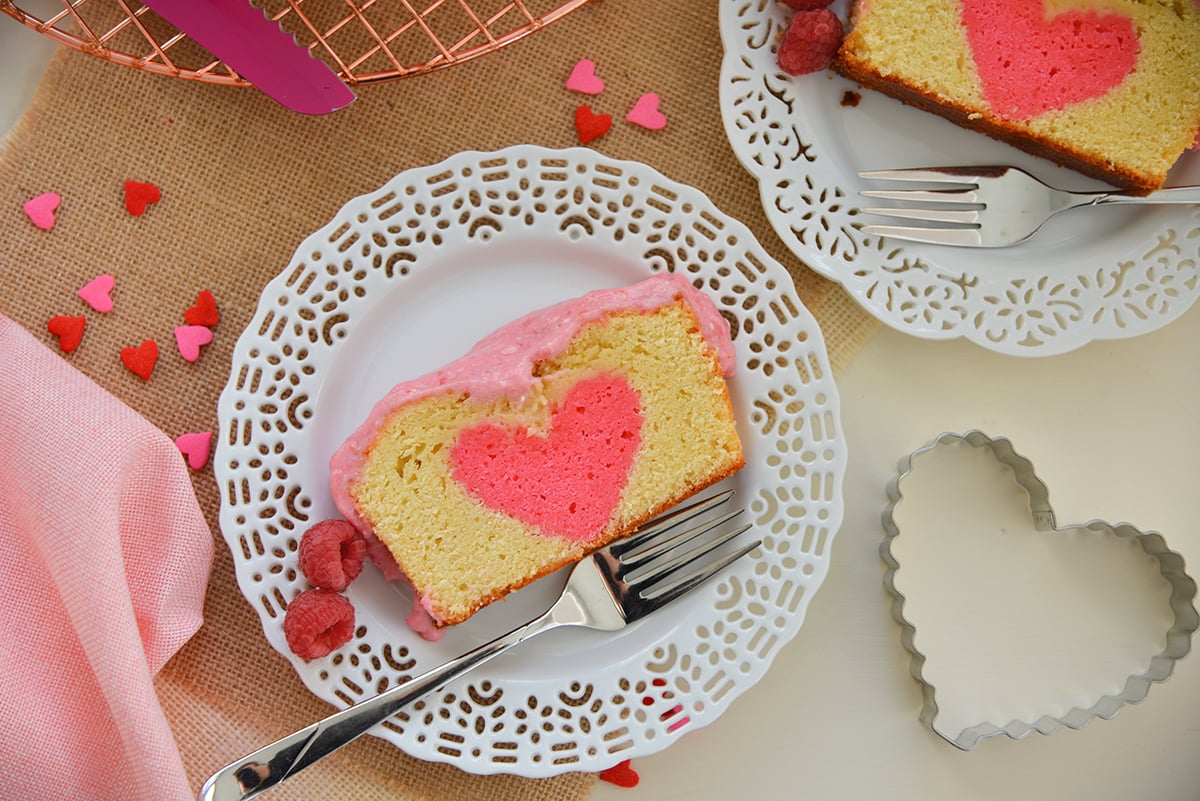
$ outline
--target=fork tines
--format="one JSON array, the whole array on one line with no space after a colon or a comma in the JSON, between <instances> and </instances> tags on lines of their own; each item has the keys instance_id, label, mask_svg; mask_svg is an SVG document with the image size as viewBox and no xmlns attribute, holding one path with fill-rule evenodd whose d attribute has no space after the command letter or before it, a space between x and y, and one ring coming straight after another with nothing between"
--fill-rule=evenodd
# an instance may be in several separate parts
<instances>
[{"instance_id":1,"label":"fork tines","mask_svg":"<svg viewBox=\"0 0 1200 801\"><path fill-rule=\"evenodd\" d=\"M741 508L671 534L665 533L727 502L734 495L731 490L688 505L658 519L624 540L608 547L620 563L615 576L636 593L641 601L656 608L669 602L716 574L760 545L761 539L745 545L727 554L718 555L716 550L751 528L750 524L720 530L743 512Z\"/></svg>"},{"instance_id":2,"label":"fork tines","mask_svg":"<svg viewBox=\"0 0 1200 801\"><path fill-rule=\"evenodd\" d=\"M980 180L1001 177L1011 170L1006 166L980 165L982 166L955 167L910 168L868 171L859 172L860 177L869 179L941 183L956 183L977 187Z\"/></svg>"},{"instance_id":3,"label":"fork tines","mask_svg":"<svg viewBox=\"0 0 1200 801\"><path fill-rule=\"evenodd\" d=\"M980 212L984 207L977 194L979 179L991 176L995 168L982 167L971 169L939 169L927 168L865 171L858 174L866 179L947 185L947 188L929 189L862 190L859 194L866 197L903 202L931 204L934 208L886 207L861 208L860 212L901 219L940 223L955 227L937 228L871 224L863 226L863 233L915 241L963 245L979 245ZM944 208L951 205L957 208Z\"/></svg>"},{"instance_id":4,"label":"fork tines","mask_svg":"<svg viewBox=\"0 0 1200 801\"><path fill-rule=\"evenodd\" d=\"M609 550L620 558L625 565L631 562L630 555L646 542L727 502L734 494L734 490L727 490L677 508L670 512L660 516L636 530L633 534L610 545ZM645 559L643 554L636 554L631 558L636 560ZM673 535L672 539L681 535Z\"/></svg>"}]
</instances>

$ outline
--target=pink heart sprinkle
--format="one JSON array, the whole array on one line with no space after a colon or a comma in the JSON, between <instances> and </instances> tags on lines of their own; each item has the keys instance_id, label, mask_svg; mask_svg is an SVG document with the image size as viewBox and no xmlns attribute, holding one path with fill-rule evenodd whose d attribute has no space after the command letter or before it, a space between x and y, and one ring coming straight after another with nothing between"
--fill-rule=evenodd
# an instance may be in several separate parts
<instances>
[{"instance_id":1,"label":"pink heart sprinkle","mask_svg":"<svg viewBox=\"0 0 1200 801\"><path fill-rule=\"evenodd\" d=\"M206 326L185 325L176 327L174 331L177 344L180 353L186 361L193 362L199 358L201 346L209 344L213 339L212 331Z\"/></svg>"},{"instance_id":2,"label":"pink heart sprinkle","mask_svg":"<svg viewBox=\"0 0 1200 801\"><path fill-rule=\"evenodd\" d=\"M35 226L43 230L50 230L56 222L54 213L61 202L61 196L53 192L47 192L24 202L23 207L26 214Z\"/></svg>"},{"instance_id":3,"label":"pink heart sprinkle","mask_svg":"<svg viewBox=\"0 0 1200 801\"><path fill-rule=\"evenodd\" d=\"M113 304L110 294L115 284L115 278L108 274L101 274L77 291L77 295L98 312L105 313L112 310Z\"/></svg>"},{"instance_id":4,"label":"pink heart sprinkle","mask_svg":"<svg viewBox=\"0 0 1200 801\"><path fill-rule=\"evenodd\" d=\"M625 119L630 122L650 130L659 130L665 127L668 119L659 111L660 97L655 93L651 92L642 95L635 103Z\"/></svg>"},{"instance_id":5,"label":"pink heart sprinkle","mask_svg":"<svg viewBox=\"0 0 1200 801\"><path fill-rule=\"evenodd\" d=\"M211 447L212 432L199 432L197 433L189 433L181 435L175 439L175 443L180 451L185 457L190 468L194 470L202 469L208 461Z\"/></svg>"},{"instance_id":6,"label":"pink heart sprinkle","mask_svg":"<svg viewBox=\"0 0 1200 801\"><path fill-rule=\"evenodd\" d=\"M581 59L573 68L566 82L566 89L590 95L598 94L604 90L605 82L595 75L595 63L589 59Z\"/></svg>"}]
</instances>

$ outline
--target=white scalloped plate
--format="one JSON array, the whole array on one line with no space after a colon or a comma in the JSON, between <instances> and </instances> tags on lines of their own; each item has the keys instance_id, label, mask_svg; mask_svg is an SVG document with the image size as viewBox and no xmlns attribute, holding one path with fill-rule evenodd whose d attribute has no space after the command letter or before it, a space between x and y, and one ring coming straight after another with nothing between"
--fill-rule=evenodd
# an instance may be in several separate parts
<instances>
[{"instance_id":1,"label":"white scalloped plate","mask_svg":"<svg viewBox=\"0 0 1200 801\"><path fill-rule=\"evenodd\" d=\"M551 604L564 578L549 577L486 609L433 644L416 636L403 624L412 600L371 566L346 590L358 613L353 641L327 658L307 663L289 654L281 624L287 601L307 585L296 569L295 546L307 524L336 514L327 486L327 458L393 383L420 375L462 354L483 334L524 313L594 288L622 286L666 269L688 275L711 296L732 325L739 364L731 388L748 466L730 480L765 545L714 581L655 616L614 635L565 630L528 642L374 730L418 758L448 762L468 771L541 777L571 771L594 771L664 748L689 731L709 723L764 674L775 655L800 629L808 603L828 572L831 544L842 519L842 488L847 450L840 428L836 393L819 326L796 297L789 274L761 248L747 228L722 214L697 190L673 183L643 164L610 161L585 148L556 151L523 145L494 153L461 153L438 165L407 171L373 193L354 199L299 247L290 265L263 292L257 314L237 343L230 381L222 394L215 467L222 494L221 528L234 557L239 586L261 619L266 636L316 695L340 707L404 680L524 622Z\"/></svg>"},{"instance_id":2,"label":"white scalloped plate","mask_svg":"<svg viewBox=\"0 0 1200 801\"><path fill-rule=\"evenodd\" d=\"M857 172L874 169L966 164L1014 164L1054 184L1073 189L1098 188L1101 184L857 85L830 72L792 77L777 70L774 46L792 13L779 0L720 0L720 27L725 50L720 79L720 101L726 134L739 161L757 179L766 216L783 243L805 263L843 286L870 314L899 331L929 339L965 338L990 350L1011 355L1044 356L1070 351L1095 340L1126 338L1156 330L1182 315L1200 294L1200 211L1187 207L1126 207L1072 212L1053 219L1031 241L1008 249L970 249L907 243L861 234L858 191L867 187ZM1168 181L1173 185L1200 182L1200 155L1186 154ZM845 92L858 92L858 105L842 105ZM832 6L845 19L845 0Z\"/></svg>"}]
</instances>

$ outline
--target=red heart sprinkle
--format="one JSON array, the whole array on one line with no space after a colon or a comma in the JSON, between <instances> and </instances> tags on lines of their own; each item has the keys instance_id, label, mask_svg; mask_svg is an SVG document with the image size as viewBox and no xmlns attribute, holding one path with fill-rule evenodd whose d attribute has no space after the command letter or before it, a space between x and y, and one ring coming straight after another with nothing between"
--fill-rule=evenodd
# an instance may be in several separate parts
<instances>
[{"instance_id":1,"label":"red heart sprinkle","mask_svg":"<svg viewBox=\"0 0 1200 801\"><path fill-rule=\"evenodd\" d=\"M198 294L195 305L188 308L184 315L184 321L189 325L214 327L220 320L218 308L213 293L208 290L203 290Z\"/></svg>"},{"instance_id":2,"label":"red heart sprinkle","mask_svg":"<svg viewBox=\"0 0 1200 801\"><path fill-rule=\"evenodd\" d=\"M599 778L602 780L624 788L631 788L636 786L640 780L639 774L634 771L631 766L631 760L627 759L610 768L603 771L599 774Z\"/></svg>"},{"instance_id":3,"label":"red heart sprinkle","mask_svg":"<svg viewBox=\"0 0 1200 801\"><path fill-rule=\"evenodd\" d=\"M48 331L58 337L60 348L65 352L69 353L76 349L80 343L86 326L86 318L81 316L56 316L49 321L47 325Z\"/></svg>"},{"instance_id":4,"label":"red heart sprinkle","mask_svg":"<svg viewBox=\"0 0 1200 801\"><path fill-rule=\"evenodd\" d=\"M581 105L575 111L575 126L581 143L586 144L606 133L611 128L612 118L607 114L596 114L586 105Z\"/></svg>"},{"instance_id":5,"label":"red heart sprinkle","mask_svg":"<svg viewBox=\"0 0 1200 801\"><path fill-rule=\"evenodd\" d=\"M125 193L125 205L129 213L134 216L140 216L144 214L148 205L159 201L161 197L161 191L155 184L132 181L126 181L124 185Z\"/></svg>"},{"instance_id":6,"label":"red heart sprinkle","mask_svg":"<svg viewBox=\"0 0 1200 801\"><path fill-rule=\"evenodd\" d=\"M147 339L138 348L128 347L121 350L120 357L125 366L145 380L149 380L158 358L158 347L155 341Z\"/></svg>"}]
</instances>

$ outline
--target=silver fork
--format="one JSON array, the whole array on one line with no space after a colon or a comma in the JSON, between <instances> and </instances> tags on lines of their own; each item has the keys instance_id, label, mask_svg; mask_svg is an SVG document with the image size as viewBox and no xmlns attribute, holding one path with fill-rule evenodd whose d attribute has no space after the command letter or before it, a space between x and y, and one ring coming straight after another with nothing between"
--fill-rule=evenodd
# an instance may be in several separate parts
<instances>
[{"instance_id":1,"label":"silver fork","mask_svg":"<svg viewBox=\"0 0 1200 801\"><path fill-rule=\"evenodd\" d=\"M861 212L946 225L926 226L864 225L863 233L911 241L967 247L1002 247L1017 244L1028 239L1052 216L1071 209L1122 204L1200 204L1200 187L1184 187L1160 190L1142 195L1119 191L1075 192L1051 187L1018 168L1007 166L976 166L886 170L859 172L860 177L874 180L931 183L945 188L929 189L865 190L859 193L867 197L928 204L921 207L863 208Z\"/></svg>"},{"instance_id":2,"label":"silver fork","mask_svg":"<svg viewBox=\"0 0 1200 801\"><path fill-rule=\"evenodd\" d=\"M548 611L526 624L436 668L285 737L221 769L206 782L199 796L202 801L241 801L255 797L353 740L412 702L530 638L561 626L577 626L606 631L616 631L646 616L688 592L760 545L759 540L726 553L716 550L750 528L749 524L722 529L743 511L739 509L676 531L681 525L726 502L734 493L728 491L677 509L649 523L630 536L606 546L580 561L572 571L561 595Z\"/></svg>"}]
</instances>

